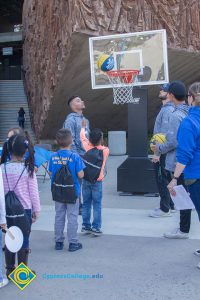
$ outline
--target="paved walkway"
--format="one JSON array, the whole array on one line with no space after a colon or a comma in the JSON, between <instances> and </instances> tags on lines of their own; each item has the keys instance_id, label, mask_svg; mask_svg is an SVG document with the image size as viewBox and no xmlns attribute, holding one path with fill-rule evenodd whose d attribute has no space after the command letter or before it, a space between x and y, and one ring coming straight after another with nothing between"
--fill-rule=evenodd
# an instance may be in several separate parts
<instances>
[{"instance_id":1,"label":"paved walkway","mask_svg":"<svg viewBox=\"0 0 200 300\"><path fill-rule=\"evenodd\" d=\"M108 173L104 185L103 220L103 236L98 238L80 234L80 240L83 244L83 250L71 254L67 250L67 242L63 251L58 252L54 250L53 230L54 222L54 208L49 187L49 179L43 183L39 178L39 187L41 196L42 210L40 218L33 228L31 240L32 253L30 259L30 264L37 272L37 278L22 292L12 284L0 291L2 299L41 299L65 299L88 300L93 299L112 300L180 300L197 300L200 292L199 278L200 272L196 267L199 259L193 255L193 251L200 246L200 228L196 213L192 213L192 224L189 240L170 240L163 238L163 233L178 226L179 218L179 213L175 213L171 218L155 219L148 217L149 212L158 205L159 199L140 196L119 196L116 190L116 169L124 159L124 157L110 157L108 164ZM62 278L46 279L52 274L69 276L80 277L67 279ZM95 274L100 278L81 279L80 276ZM81 218L79 218L79 231L81 227Z\"/></svg>"}]
</instances>

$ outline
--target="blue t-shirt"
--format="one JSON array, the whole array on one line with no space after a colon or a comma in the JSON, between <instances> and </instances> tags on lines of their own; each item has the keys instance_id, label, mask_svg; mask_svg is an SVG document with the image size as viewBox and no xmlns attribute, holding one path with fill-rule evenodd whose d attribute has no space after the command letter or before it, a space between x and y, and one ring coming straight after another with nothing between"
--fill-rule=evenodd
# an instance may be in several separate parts
<instances>
[{"instance_id":1,"label":"blue t-shirt","mask_svg":"<svg viewBox=\"0 0 200 300\"><path fill-rule=\"evenodd\" d=\"M76 189L77 197L81 196L80 195L80 187L79 180L77 174L78 172L82 171L85 167L85 166L82 160L79 155L69 150L60 150L58 151L52 155L49 164L49 172L51 172L52 173L51 178L51 183L53 183L53 180L56 172L61 168L62 164L68 164L69 171L70 171L73 177L74 181L75 189ZM59 157L59 155L62 159L62 163L59 158Z\"/></svg>"}]
</instances>

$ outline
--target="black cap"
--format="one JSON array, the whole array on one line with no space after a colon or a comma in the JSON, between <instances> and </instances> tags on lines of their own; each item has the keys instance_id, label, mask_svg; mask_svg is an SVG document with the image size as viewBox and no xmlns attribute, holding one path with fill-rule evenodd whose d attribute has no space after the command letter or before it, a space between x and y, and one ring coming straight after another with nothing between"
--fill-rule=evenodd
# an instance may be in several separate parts
<instances>
[{"instance_id":1,"label":"black cap","mask_svg":"<svg viewBox=\"0 0 200 300\"><path fill-rule=\"evenodd\" d=\"M71 101L76 98L79 97L77 98L81 98L77 95L75 95L71 96L68 100L68 106L69 106Z\"/></svg>"},{"instance_id":2,"label":"black cap","mask_svg":"<svg viewBox=\"0 0 200 300\"><path fill-rule=\"evenodd\" d=\"M174 81L169 85L168 92L174 95L177 100L183 100L186 96L186 89L185 84L181 81Z\"/></svg>"}]
</instances>

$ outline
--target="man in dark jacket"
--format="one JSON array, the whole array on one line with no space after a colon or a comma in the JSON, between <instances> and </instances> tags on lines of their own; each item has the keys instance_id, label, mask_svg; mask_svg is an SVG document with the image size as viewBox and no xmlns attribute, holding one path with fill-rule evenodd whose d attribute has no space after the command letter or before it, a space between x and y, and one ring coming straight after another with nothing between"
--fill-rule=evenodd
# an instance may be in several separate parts
<instances>
[{"instance_id":1,"label":"man in dark jacket","mask_svg":"<svg viewBox=\"0 0 200 300\"><path fill-rule=\"evenodd\" d=\"M155 156L154 154L153 161L155 169L156 180L160 197L160 207L155 209L149 216L154 218L167 217L171 216L171 212L174 212L174 205L171 199L170 194L167 188L168 182L166 174L165 165L166 154L162 154L159 156ZM161 88L159 95L159 99L162 101L162 105L161 109L156 118L153 135L161 133L166 135L168 131L169 119L171 115L175 108L173 103L168 97L168 91L170 84L164 84Z\"/></svg>"}]
</instances>

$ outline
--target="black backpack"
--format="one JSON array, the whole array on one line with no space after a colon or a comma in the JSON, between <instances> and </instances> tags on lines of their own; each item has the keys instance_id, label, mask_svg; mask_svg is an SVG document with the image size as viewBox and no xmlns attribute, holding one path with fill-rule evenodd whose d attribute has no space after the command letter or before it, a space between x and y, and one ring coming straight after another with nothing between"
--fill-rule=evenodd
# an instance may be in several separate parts
<instances>
[{"instance_id":1,"label":"black backpack","mask_svg":"<svg viewBox=\"0 0 200 300\"><path fill-rule=\"evenodd\" d=\"M77 196L76 193L73 176L70 172L68 167L68 163L67 162L64 166L62 159L59 155L58 153L57 153L62 164L61 168L56 172L53 181L51 189L52 193L52 197L54 201L63 203L72 204L76 203ZM72 155L68 158L70 159Z\"/></svg>"},{"instance_id":2,"label":"black backpack","mask_svg":"<svg viewBox=\"0 0 200 300\"><path fill-rule=\"evenodd\" d=\"M4 164L5 173L8 186L9 190L7 194L5 196L5 203L6 213L7 227L9 228L12 226L18 226L25 235L29 234L31 229L31 225L29 220L25 212L25 210L17 196L14 191L25 170L25 168L24 168L15 185L15 186L11 192L10 188L6 169L6 164Z\"/></svg>"},{"instance_id":3,"label":"black backpack","mask_svg":"<svg viewBox=\"0 0 200 300\"><path fill-rule=\"evenodd\" d=\"M82 157L83 162L85 163L86 167L84 170L84 179L89 182L95 184L100 174L103 162L103 150L100 150L95 147L85 153Z\"/></svg>"}]
</instances>

